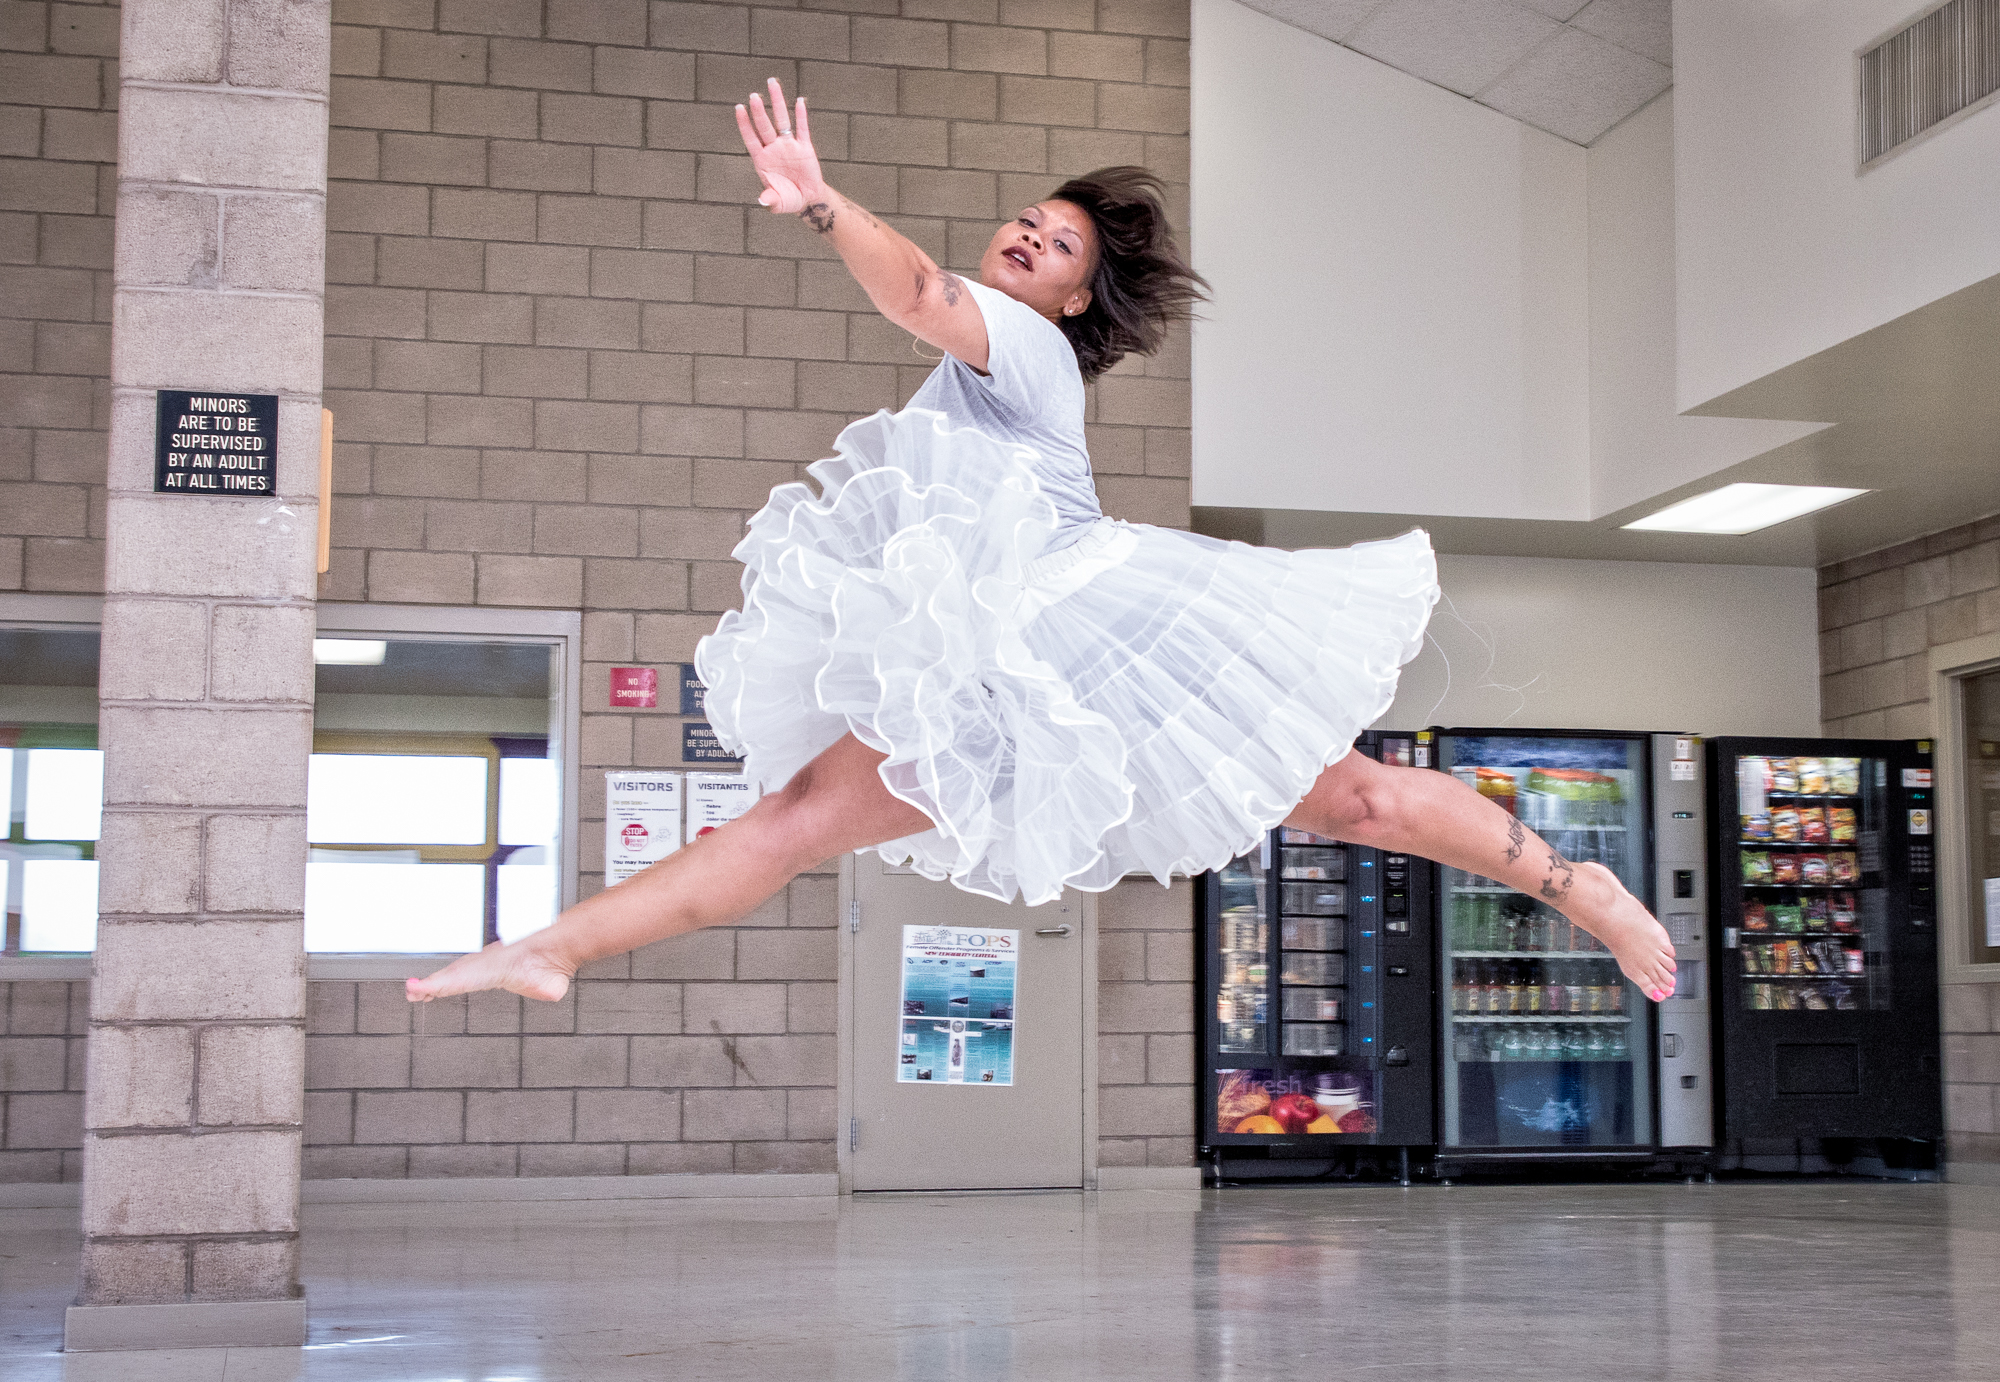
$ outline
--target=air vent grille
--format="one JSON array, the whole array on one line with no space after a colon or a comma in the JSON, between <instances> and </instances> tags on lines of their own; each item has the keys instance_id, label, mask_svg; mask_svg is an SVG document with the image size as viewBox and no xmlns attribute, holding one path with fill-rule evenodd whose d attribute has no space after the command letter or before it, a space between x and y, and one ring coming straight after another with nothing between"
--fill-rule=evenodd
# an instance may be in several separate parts
<instances>
[{"instance_id":1,"label":"air vent grille","mask_svg":"<svg viewBox=\"0 0 2000 1382\"><path fill-rule=\"evenodd\" d=\"M1861 161L1864 166L2000 91L2000 0L1950 0L1860 56Z\"/></svg>"}]
</instances>

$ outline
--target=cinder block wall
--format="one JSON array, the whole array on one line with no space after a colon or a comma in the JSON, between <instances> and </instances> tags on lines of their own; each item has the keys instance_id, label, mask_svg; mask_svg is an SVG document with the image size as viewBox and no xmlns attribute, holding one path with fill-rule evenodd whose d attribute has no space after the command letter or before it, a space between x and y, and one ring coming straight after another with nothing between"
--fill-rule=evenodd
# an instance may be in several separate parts
<instances>
[{"instance_id":1,"label":"cinder block wall","mask_svg":"<svg viewBox=\"0 0 2000 1382\"><path fill-rule=\"evenodd\" d=\"M1182 1167L1195 1164L1197 995L1194 988L1196 935L1193 885L1180 879L1168 890L1155 883L1128 881L1101 897L1099 907L1099 1165Z\"/></svg>"},{"instance_id":2,"label":"cinder block wall","mask_svg":"<svg viewBox=\"0 0 2000 1382\"><path fill-rule=\"evenodd\" d=\"M1929 648L2000 630L2000 515L1820 569L1822 711L1826 734L1850 737L1918 738L1937 733L1935 710L1930 699ZM1949 1153L1954 1161L2000 1163L2000 985L1950 985L1943 987L1944 1072Z\"/></svg>"},{"instance_id":3,"label":"cinder block wall","mask_svg":"<svg viewBox=\"0 0 2000 1382\"><path fill-rule=\"evenodd\" d=\"M411 1008L397 982L309 984L306 1174L309 1178L636 1174L831 1170L833 1166L835 877L824 873L802 879L735 929L709 929L592 966L562 1002L547 1005L493 992Z\"/></svg>"},{"instance_id":4,"label":"cinder block wall","mask_svg":"<svg viewBox=\"0 0 2000 1382\"><path fill-rule=\"evenodd\" d=\"M0 7L0 589L98 593L103 581L116 134L118 9L115 5L15 3ZM0 1181L80 1180L87 984L56 981L0 984Z\"/></svg>"},{"instance_id":5,"label":"cinder block wall","mask_svg":"<svg viewBox=\"0 0 2000 1382\"><path fill-rule=\"evenodd\" d=\"M814 236L760 208L729 108L770 74L806 96L831 180L951 267L970 273L996 223L1070 175L1115 162L1146 163L1167 179L1184 225L1187 154L1187 0L853 0L798 8L635 0L336 0L325 383L337 424L334 562L322 599L580 609L585 615L583 867L601 859L602 771L623 766L682 768L678 716L606 711L609 666L682 662L739 591L730 549L772 485L798 478L847 420L906 400L929 370L910 337L880 320ZM737 928L674 941L596 967L555 1007L489 996L409 1013L394 983L311 985L308 1177L830 1169L833 1159L833 881L818 874ZM0 589L99 590L115 84L116 8L12 3L0 19L0 101L0 153L0 425ZM1133 882L1106 896L1102 911L1102 1156L1107 1164L1186 1165L1193 1152L1191 933L1187 890ZM1128 362L1090 390L1090 445L1106 510L1137 521L1187 525L1188 375L1185 337L1158 358ZM77 1135L75 1073L51 1091L40 1047L0 1062L6 1113L0 1176L74 1179ZM14 1033L41 1042L40 993L17 988Z\"/></svg>"},{"instance_id":6,"label":"cinder block wall","mask_svg":"<svg viewBox=\"0 0 2000 1382\"><path fill-rule=\"evenodd\" d=\"M83 1096L89 1003L87 983L58 981L21 981L0 984L0 1005L4 1005L6 1020L0 1036L0 1183L76 1181L82 1180Z\"/></svg>"},{"instance_id":7,"label":"cinder block wall","mask_svg":"<svg viewBox=\"0 0 2000 1382\"><path fill-rule=\"evenodd\" d=\"M102 589L116 145L118 7L114 5L13 3L0 10L0 589L95 593Z\"/></svg>"}]
</instances>

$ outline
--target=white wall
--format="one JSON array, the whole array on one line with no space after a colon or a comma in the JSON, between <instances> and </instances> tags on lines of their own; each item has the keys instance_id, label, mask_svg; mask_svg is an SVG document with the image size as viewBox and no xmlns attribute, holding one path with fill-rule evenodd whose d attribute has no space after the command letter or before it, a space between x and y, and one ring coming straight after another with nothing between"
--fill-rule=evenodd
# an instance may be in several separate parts
<instances>
[{"instance_id":1,"label":"white wall","mask_svg":"<svg viewBox=\"0 0 2000 1382\"><path fill-rule=\"evenodd\" d=\"M1578 519L1588 516L1585 154L1582 149L1228 0L1193 0L1193 247L1216 293L1194 335L1194 499L1196 505Z\"/></svg>"},{"instance_id":2,"label":"white wall","mask_svg":"<svg viewBox=\"0 0 2000 1382\"><path fill-rule=\"evenodd\" d=\"M1819 429L1822 424L1676 416L1675 395L1674 93L1669 91L1604 135L1588 152L1590 499L1592 517L1610 514L1763 453Z\"/></svg>"},{"instance_id":3,"label":"white wall","mask_svg":"<svg viewBox=\"0 0 2000 1382\"><path fill-rule=\"evenodd\" d=\"M1437 725L1692 731L1705 734L1819 735L1816 573L1810 569L1611 561L1442 556L1439 570L1446 599L1433 615L1425 650L1404 672L1397 699L1378 727L1408 729Z\"/></svg>"},{"instance_id":4,"label":"white wall","mask_svg":"<svg viewBox=\"0 0 2000 1382\"><path fill-rule=\"evenodd\" d=\"M1856 171L1855 53L1921 12L1920 0L1678 0L1674 7L1675 139L1680 408L1690 408L2000 272L2000 105L1980 111L1861 174Z\"/></svg>"}]
</instances>

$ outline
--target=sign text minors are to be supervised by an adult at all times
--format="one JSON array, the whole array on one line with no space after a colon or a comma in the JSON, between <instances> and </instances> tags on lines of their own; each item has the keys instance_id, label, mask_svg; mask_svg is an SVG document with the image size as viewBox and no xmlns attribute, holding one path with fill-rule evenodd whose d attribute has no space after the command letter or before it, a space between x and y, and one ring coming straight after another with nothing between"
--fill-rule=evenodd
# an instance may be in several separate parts
<instances>
[{"instance_id":1,"label":"sign text minors are to be supervised by an adult at all times","mask_svg":"<svg viewBox=\"0 0 2000 1382\"><path fill-rule=\"evenodd\" d=\"M159 390L157 394L156 446L154 492L222 497L274 495L277 490L275 475L278 399L276 395Z\"/></svg>"}]
</instances>

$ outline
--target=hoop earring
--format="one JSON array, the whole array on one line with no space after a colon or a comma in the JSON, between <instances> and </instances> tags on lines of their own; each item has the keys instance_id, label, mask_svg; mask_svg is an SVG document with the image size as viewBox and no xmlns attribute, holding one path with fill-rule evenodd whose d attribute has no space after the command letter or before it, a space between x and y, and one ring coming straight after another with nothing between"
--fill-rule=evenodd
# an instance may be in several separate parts
<instances>
[{"instance_id":1,"label":"hoop earring","mask_svg":"<svg viewBox=\"0 0 2000 1382\"><path fill-rule=\"evenodd\" d=\"M919 358L931 363L937 363L946 358L946 352L942 352L936 357L929 356L919 348L921 340L913 335L911 341L911 349Z\"/></svg>"}]
</instances>

